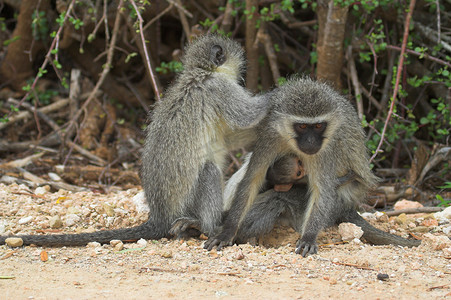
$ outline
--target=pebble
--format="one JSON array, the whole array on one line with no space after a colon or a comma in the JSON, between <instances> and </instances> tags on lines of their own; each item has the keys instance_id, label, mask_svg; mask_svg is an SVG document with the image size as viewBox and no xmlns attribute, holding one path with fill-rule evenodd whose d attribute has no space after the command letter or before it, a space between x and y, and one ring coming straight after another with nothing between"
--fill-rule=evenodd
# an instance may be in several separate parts
<instances>
[{"instance_id":1,"label":"pebble","mask_svg":"<svg viewBox=\"0 0 451 300\"><path fill-rule=\"evenodd\" d=\"M444 231L442 232L449 236L451 235L451 226L449 226L444 228L443 229L442 231ZM1 224L0 226L0 233L1 231Z\"/></svg>"},{"instance_id":2,"label":"pebble","mask_svg":"<svg viewBox=\"0 0 451 300\"><path fill-rule=\"evenodd\" d=\"M363 233L362 229L354 224L350 223L340 223L338 227L338 231L341 236L343 241L352 241L355 239L360 239L360 238L363 234Z\"/></svg>"},{"instance_id":3,"label":"pebble","mask_svg":"<svg viewBox=\"0 0 451 300\"><path fill-rule=\"evenodd\" d=\"M141 247L145 247L147 246L147 242L146 240L141 238L142 239L140 239L136 242L137 244L141 249Z\"/></svg>"},{"instance_id":4,"label":"pebble","mask_svg":"<svg viewBox=\"0 0 451 300\"><path fill-rule=\"evenodd\" d=\"M384 273L378 273L377 275L377 279L380 280L385 281L389 280L389 275Z\"/></svg>"},{"instance_id":5,"label":"pebble","mask_svg":"<svg viewBox=\"0 0 451 300\"><path fill-rule=\"evenodd\" d=\"M400 215L396 217L395 222L397 224L401 225L406 223L407 221L407 215L404 213L400 214Z\"/></svg>"},{"instance_id":6,"label":"pebble","mask_svg":"<svg viewBox=\"0 0 451 300\"><path fill-rule=\"evenodd\" d=\"M113 247L114 251L119 251L123 250L124 246L123 242L119 240L112 240L111 242L110 240L110 245Z\"/></svg>"},{"instance_id":7,"label":"pebble","mask_svg":"<svg viewBox=\"0 0 451 300\"><path fill-rule=\"evenodd\" d=\"M82 219L77 215L75 214L67 214L66 216L65 225L69 227L74 225Z\"/></svg>"},{"instance_id":8,"label":"pebble","mask_svg":"<svg viewBox=\"0 0 451 300\"><path fill-rule=\"evenodd\" d=\"M101 244L97 242L92 242L88 243L86 247L89 248L96 248L101 247Z\"/></svg>"},{"instance_id":9,"label":"pebble","mask_svg":"<svg viewBox=\"0 0 451 300\"><path fill-rule=\"evenodd\" d=\"M51 180L56 181L62 181L61 177L57 174L52 172L49 172L48 175Z\"/></svg>"},{"instance_id":10,"label":"pebble","mask_svg":"<svg viewBox=\"0 0 451 300\"><path fill-rule=\"evenodd\" d=\"M52 217L49 222L50 227L54 229L61 228L63 224L61 218L57 215L56 215Z\"/></svg>"},{"instance_id":11,"label":"pebble","mask_svg":"<svg viewBox=\"0 0 451 300\"><path fill-rule=\"evenodd\" d=\"M425 226L417 226L417 227L410 229L412 232L424 233L429 232L429 228Z\"/></svg>"},{"instance_id":12,"label":"pebble","mask_svg":"<svg viewBox=\"0 0 451 300\"><path fill-rule=\"evenodd\" d=\"M11 238L9 238L5 239L5 242L8 246L13 247L19 247L23 245L23 240L21 238L13 237Z\"/></svg>"},{"instance_id":13,"label":"pebble","mask_svg":"<svg viewBox=\"0 0 451 300\"><path fill-rule=\"evenodd\" d=\"M145 197L144 191L142 191L138 193L132 198L132 202L135 204L137 212L139 213L144 212L146 213L150 211L150 210Z\"/></svg>"},{"instance_id":14,"label":"pebble","mask_svg":"<svg viewBox=\"0 0 451 300\"><path fill-rule=\"evenodd\" d=\"M51 189L49 185L44 185L46 186L37 187L34 192L35 195L43 195L49 192L50 192Z\"/></svg>"},{"instance_id":15,"label":"pebble","mask_svg":"<svg viewBox=\"0 0 451 300\"><path fill-rule=\"evenodd\" d=\"M104 202L103 204L102 202L102 206L107 216L110 217L114 216L114 209L112 205L108 203Z\"/></svg>"},{"instance_id":16,"label":"pebble","mask_svg":"<svg viewBox=\"0 0 451 300\"><path fill-rule=\"evenodd\" d=\"M22 225L25 224L30 223L28 222L32 221L33 217L32 216L28 216L28 217L21 218L18 222L18 224Z\"/></svg>"},{"instance_id":17,"label":"pebble","mask_svg":"<svg viewBox=\"0 0 451 300\"><path fill-rule=\"evenodd\" d=\"M420 203L416 201L411 201L404 199L403 200L397 201L394 205L394 210L398 210L410 208L417 208L422 207L424 206Z\"/></svg>"},{"instance_id":18,"label":"pebble","mask_svg":"<svg viewBox=\"0 0 451 300\"><path fill-rule=\"evenodd\" d=\"M444 236L436 236L430 233L427 233L423 235L422 245L424 244L435 250L443 250L443 249L451 247L451 241L448 237Z\"/></svg>"},{"instance_id":19,"label":"pebble","mask_svg":"<svg viewBox=\"0 0 451 300\"><path fill-rule=\"evenodd\" d=\"M170 252L165 252L161 253L161 257L166 258L171 258L173 257L172 252L168 251Z\"/></svg>"},{"instance_id":20,"label":"pebble","mask_svg":"<svg viewBox=\"0 0 451 300\"><path fill-rule=\"evenodd\" d=\"M451 206L447 207L447 208L440 212L435 213L434 216L437 219L446 219L451 220Z\"/></svg>"}]
</instances>

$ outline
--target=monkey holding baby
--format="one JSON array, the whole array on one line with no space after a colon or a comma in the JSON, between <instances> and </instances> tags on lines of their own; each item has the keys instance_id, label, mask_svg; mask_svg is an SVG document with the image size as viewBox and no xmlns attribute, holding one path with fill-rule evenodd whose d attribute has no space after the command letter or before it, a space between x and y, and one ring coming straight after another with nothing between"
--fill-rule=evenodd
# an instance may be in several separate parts
<instances>
[{"instance_id":1,"label":"monkey holding baby","mask_svg":"<svg viewBox=\"0 0 451 300\"><path fill-rule=\"evenodd\" d=\"M370 171L364 133L355 110L349 102L326 84L314 81L308 78L298 78L290 80L279 88L269 93L270 108L268 114L259 124L256 129L258 137L252 154L239 171L231 179L228 183L225 207L227 211L221 232L210 238L204 245L205 249L221 248L231 245L236 240L242 240L251 236L258 236L269 231L278 217L287 212L292 226L301 236L296 245L296 252L305 256L316 253L318 249L316 239L320 230L344 222L351 222L362 227L365 239L374 244L390 244L406 246L418 246L420 241L406 239L378 230L365 221L357 212L358 204L365 200L368 190L376 186L378 178ZM284 193L273 190L264 191L269 179L291 177L295 183L299 168L297 160L300 160L307 176L304 184L296 185ZM289 163L281 161L285 156ZM288 184L282 180L281 184Z\"/></svg>"}]
</instances>

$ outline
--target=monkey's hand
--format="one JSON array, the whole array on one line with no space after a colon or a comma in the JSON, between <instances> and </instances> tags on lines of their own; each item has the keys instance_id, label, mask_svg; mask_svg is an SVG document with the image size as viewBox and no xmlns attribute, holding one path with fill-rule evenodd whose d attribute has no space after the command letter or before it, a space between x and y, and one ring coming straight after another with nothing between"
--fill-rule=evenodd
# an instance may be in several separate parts
<instances>
[{"instance_id":1,"label":"monkey's hand","mask_svg":"<svg viewBox=\"0 0 451 300\"><path fill-rule=\"evenodd\" d=\"M295 252L296 254L300 254L304 257L308 256L309 255L316 254L318 250L318 246L316 242L316 237L312 238L304 236L302 238L297 241L296 246Z\"/></svg>"},{"instance_id":2,"label":"monkey's hand","mask_svg":"<svg viewBox=\"0 0 451 300\"><path fill-rule=\"evenodd\" d=\"M289 184L280 184L274 185L274 190L277 192L287 192L293 187L293 183Z\"/></svg>"},{"instance_id":3,"label":"monkey's hand","mask_svg":"<svg viewBox=\"0 0 451 300\"><path fill-rule=\"evenodd\" d=\"M218 251L225 247L232 246L234 242L234 236L229 234L228 233L223 231L219 234L215 236L211 237L206 241L204 245L204 249L211 250L212 250L215 246Z\"/></svg>"}]
</instances>

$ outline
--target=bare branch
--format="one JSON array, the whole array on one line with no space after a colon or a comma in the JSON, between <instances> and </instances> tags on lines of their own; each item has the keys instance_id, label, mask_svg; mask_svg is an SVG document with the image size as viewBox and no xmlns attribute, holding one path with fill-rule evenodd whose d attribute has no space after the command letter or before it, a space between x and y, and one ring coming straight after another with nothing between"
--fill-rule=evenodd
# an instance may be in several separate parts
<instances>
[{"instance_id":1,"label":"bare branch","mask_svg":"<svg viewBox=\"0 0 451 300\"><path fill-rule=\"evenodd\" d=\"M371 163L374 159L381 150L380 150L384 141L385 134L392 114L393 114L394 106L396 101L397 95L399 88L402 71L403 70L404 56L406 48L407 41L409 34L409 30L410 22L415 5L416 0L411 0L410 3L409 8L405 22L404 29L404 34L403 39L400 56L398 65L395 85L391 103L384 126L381 136L380 141L373 155L370 160Z\"/></svg>"}]
</instances>

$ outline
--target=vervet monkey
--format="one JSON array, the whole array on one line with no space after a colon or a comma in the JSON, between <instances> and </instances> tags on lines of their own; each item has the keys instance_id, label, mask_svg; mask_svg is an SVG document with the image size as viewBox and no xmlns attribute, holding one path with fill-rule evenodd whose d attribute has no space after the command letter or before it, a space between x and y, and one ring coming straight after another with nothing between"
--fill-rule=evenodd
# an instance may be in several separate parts
<instances>
[{"instance_id":1,"label":"vervet monkey","mask_svg":"<svg viewBox=\"0 0 451 300\"><path fill-rule=\"evenodd\" d=\"M151 122L148 127L142 158L142 184L150 210L148 221L141 225L130 228L69 235L20 235L25 244L48 245L65 245L70 246L81 245L94 241L106 243L114 239L122 240L157 239L171 235L180 236L192 227L211 236L221 221L223 210L223 179L222 170L227 154L226 146L233 142L232 136L235 130L246 130L253 127L266 115L268 106L266 97L254 97L240 85L245 67L244 53L239 43L218 35L207 35L199 38L186 47L182 60L184 68L166 92L151 114ZM4 244L7 236L0 236L0 244Z\"/></svg>"},{"instance_id":2,"label":"vervet monkey","mask_svg":"<svg viewBox=\"0 0 451 300\"><path fill-rule=\"evenodd\" d=\"M309 198L307 182L308 178L299 178L301 165L299 163L300 160L292 155L288 155L279 159L268 169L264 186L260 191L255 201L245 217L239 229L237 236L237 241L242 244L251 238L259 238L271 231L277 221L283 220L288 221L288 224L300 233L305 215ZM418 246L421 241L417 240L410 240L385 232L374 227L359 215L353 206L347 207L345 205L341 207L336 206L332 222L327 226L337 225L343 222L350 222L355 224L363 230L363 238L368 242L375 245L385 245L390 244L404 246ZM242 168L246 170L249 158L238 171L228 180L225 190L235 191L237 186L242 179L239 172ZM359 180L355 174L351 172L342 177L338 178L338 187L348 184L352 184L353 181ZM290 189L276 189L278 185L286 186ZM225 198L230 200L231 196L229 195Z\"/></svg>"},{"instance_id":3,"label":"vervet monkey","mask_svg":"<svg viewBox=\"0 0 451 300\"><path fill-rule=\"evenodd\" d=\"M290 154L296 155L302 162L308 178L308 198L301 223L297 229L302 235L296 246L296 253L300 253L304 256L318 252L316 238L320 230L335 223L337 211L341 208L351 208L355 210L358 204L365 199L368 189L375 187L378 179L370 170L367 149L365 145L365 136L356 112L351 103L327 85L307 78L292 79L268 95L271 106L268 114L257 127L257 141L246 172L235 193L229 212L226 217L221 232L208 240L204 247L208 249L215 247L220 249L233 243L239 228L249 210L252 206L264 181L268 169L278 158ZM339 178L349 173L352 172L360 179L339 187Z\"/></svg>"}]
</instances>

